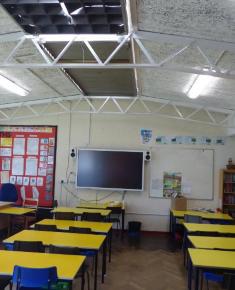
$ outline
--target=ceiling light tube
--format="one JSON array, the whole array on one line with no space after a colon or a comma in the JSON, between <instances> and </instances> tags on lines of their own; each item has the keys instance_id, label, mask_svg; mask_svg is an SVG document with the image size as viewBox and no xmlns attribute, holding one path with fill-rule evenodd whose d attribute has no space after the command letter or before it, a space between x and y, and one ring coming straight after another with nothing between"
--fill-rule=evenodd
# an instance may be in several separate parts
<instances>
[{"instance_id":1,"label":"ceiling light tube","mask_svg":"<svg viewBox=\"0 0 235 290\"><path fill-rule=\"evenodd\" d=\"M74 39L74 41L92 41L105 41L110 42L108 41L115 42L119 42L126 36L114 34L67 34L43 34L38 36L38 39L40 43L51 42L67 42L71 40L72 39Z\"/></svg>"},{"instance_id":2,"label":"ceiling light tube","mask_svg":"<svg viewBox=\"0 0 235 290\"><path fill-rule=\"evenodd\" d=\"M206 75L201 75L197 76L191 87L187 93L188 97L192 99L195 99L199 97L204 91L204 94L206 89L207 91L207 87L211 87L211 85L212 85L216 82L217 78L212 76Z\"/></svg>"},{"instance_id":3,"label":"ceiling light tube","mask_svg":"<svg viewBox=\"0 0 235 290\"><path fill-rule=\"evenodd\" d=\"M60 5L63 11L66 16L70 17L70 15L64 2L60 2Z\"/></svg>"},{"instance_id":4,"label":"ceiling light tube","mask_svg":"<svg viewBox=\"0 0 235 290\"><path fill-rule=\"evenodd\" d=\"M11 92L20 96L26 96L29 92L18 85L12 81L5 77L1 75L0 76L0 87L1 87Z\"/></svg>"}]
</instances>

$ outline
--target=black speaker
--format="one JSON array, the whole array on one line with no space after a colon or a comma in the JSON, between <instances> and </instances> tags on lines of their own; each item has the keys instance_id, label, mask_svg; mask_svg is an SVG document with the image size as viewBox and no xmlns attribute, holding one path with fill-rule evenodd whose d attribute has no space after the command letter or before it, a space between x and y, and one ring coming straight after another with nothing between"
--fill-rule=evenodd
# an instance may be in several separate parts
<instances>
[{"instance_id":1,"label":"black speaker","mask_svg":"<svg viewBox=\"0 0 235 290\"><path fill-rule=\"evenodd\" d=\"M151 159L151 152L150 151L146 151L145 154L145 161L150 161Z\"/></svg>"},{"instance_id":2,"label":"black speaker","mask_svg":"<svg viewBox=\"0 0 235 290\"><path fill-rule=\"evenodd\" d=\"M70 155L72 158L76 157L76 149L72 148L71 151Z\"/></svg>"}]
</instances>

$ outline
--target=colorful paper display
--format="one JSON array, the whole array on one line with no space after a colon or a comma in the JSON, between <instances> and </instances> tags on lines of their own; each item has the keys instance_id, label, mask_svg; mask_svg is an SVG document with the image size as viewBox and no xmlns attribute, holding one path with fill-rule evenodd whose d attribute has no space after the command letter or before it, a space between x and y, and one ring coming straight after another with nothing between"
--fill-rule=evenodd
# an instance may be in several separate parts
<instances>
[{"instance_id":1,"label":"colorful paper display","mask_svg":"<svg viewBox=\"0 0 235 290\"><path fill-rule=\"evenodd\" d=\"M54 193L55 165L56 158L55 154L57 131L57 126L0 126L0 182L3 183L9 182L16 185L18 192L20 192L21 185L25 187L26 197L32 197L32 186L38 187L39 195L39 206L46 206L51 207L52 205Z\"/></svg>"}]
</instances>

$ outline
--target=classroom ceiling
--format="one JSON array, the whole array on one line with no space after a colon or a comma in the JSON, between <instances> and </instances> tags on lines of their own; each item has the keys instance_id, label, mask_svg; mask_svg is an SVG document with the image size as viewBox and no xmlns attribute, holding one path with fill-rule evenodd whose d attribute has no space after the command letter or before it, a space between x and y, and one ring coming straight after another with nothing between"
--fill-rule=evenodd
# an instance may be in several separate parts
<instances>
[{"instance_id":1,"label":"classroom ceiling","mask_svg":"<svg viewBox=\"0 0 235 290\"><path fill-rule=\"evenodd\" d=\"M218 0L172 0L168 1L158 0L137 0L137 10L132 12L136 19L137 30L164 34L170 36L175 35L206 39L235 44L235 1L227 0L222 1ZM0 104L30 100L76 95L121 96L135 96L137 92L135 84L135 77L133 69L110 70L72 69L61 70L57 69L23 69L5 69L0 69L0 72L31 92L25 97L18 97L0 88ZM185 93L189 85L195 77L193 74L168 70L138 69L139 94L152 98L158 98L191 104L198 104L218 108L235 109L235 79L217 78L214 83L208 83L207 88L197 100L190 100ZM181 48L180 44L159 42L142 41L155 60L161 60ZM176 58L172 59L171 64L183 64L191 67L207 65L205 60L196 48L192 47ZM94 59L87 48L75 42L63 56L61 62L81 60L85 63L92 63ZM235 54L231 52L224 52L218 49L209 48L207 53L212 61L218 61L218 66L230 70L234 70L235 64ZM27 61L36 62L41 60L41 56L29 40L21 46L13 60L19 63ZM23 30L1 5L0 10L0 36ZM132 59L131 54L131 42L125 44L111 62L116 63L130 63ZM91 44L103 61L112 51L115 47L111 42L97 43ZM106 24L111 27L107 19L113 18L102 7L102 12L93 10L91 18L85 8L83 18L96 19L95 13L100 13L102 21L106 18ZM46 48L55 58L65 43L47 43ZM14 43L1 43L0 50L0 61L6 57L10 50L14 47ZM138 54L138 63L146 60L144 56ZM14 0L14 5L24 5L22 0L18 1ZM99 0L98 7L92 7L99 10L101 3L107 2ZM95 20L90 20L86 23L91 27ZM78 5L90 1L76 1ZM108 1L115 7L117 1ZM125 26L121 29L126 29L125 15L123 19ZM0 1L1 4L5 3L10 1ZM117 33L127 33L122 30ZM118 22L120 26L120 13Z\"/></svg>"}]
</instances>

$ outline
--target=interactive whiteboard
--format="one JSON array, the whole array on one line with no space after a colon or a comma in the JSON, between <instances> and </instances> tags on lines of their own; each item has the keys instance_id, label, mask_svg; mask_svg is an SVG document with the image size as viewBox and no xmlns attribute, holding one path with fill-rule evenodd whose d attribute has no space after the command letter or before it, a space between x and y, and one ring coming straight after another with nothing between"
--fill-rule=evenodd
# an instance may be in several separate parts
<instances>
[{"instance_id":1,"label":"interactive whiteboard","mask_svg":"<svg viewBox=\"0 0 235 290\"><path fill-rule=\"evenodd\" d=\"M151 169L150 192L150 197L154 197L163 198L163 184L164 174L169 173L178 173L182 175L181 186L181 190L184 196L190 199L213 200L214 168L214 149L192 149L168 147L157 147L151 150Z\"/></svg>"}]
</instances>

